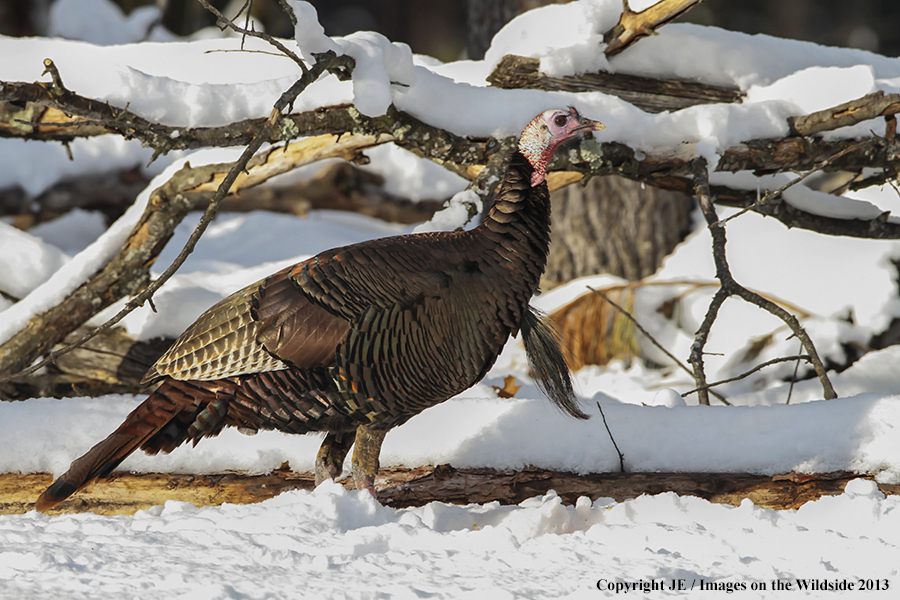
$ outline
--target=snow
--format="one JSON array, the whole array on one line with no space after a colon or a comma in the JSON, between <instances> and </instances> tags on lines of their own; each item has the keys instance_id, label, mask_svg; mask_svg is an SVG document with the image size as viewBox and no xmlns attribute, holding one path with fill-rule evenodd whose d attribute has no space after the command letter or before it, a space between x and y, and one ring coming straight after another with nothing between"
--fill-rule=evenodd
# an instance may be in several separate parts
<instances>
[{"instance_id":1,"label":"snow","mask_svg":"<svg viewBox=\"0 0 900 600\"><path fill-rule=\"evenodd\" d=\"M510 508L492 504L460 507L434 503L424 507L398 510L378 505L367 495L327 482L312 492L289 492L257 505L202 508L174 501L130 516L104 517L89 514L49 517L33 513L0 517L0 585L9 597L26 598L60 595L71 599L138 597L195 598L270 598L293 597L340 598L595 598L623 594L649 598L686 594L699 598L720 598L727 592L700 591L700 585L730 586L738 598L779 598L774 582L792 586L791 597L831 597L798 590L798 581L859 586L859 578L896 586L896 549L900 541L900 498L884 498L870 481L850 481L843 495L810 502L794 512L760 509L747 500L738 507L715 505L700 499L667 494L624 501L580 499L576 506L564 506L554 492ZM666 593L657 586L670 587L673 580L689 591Z\"/></svg>"},{"instance_id":2,"label":"snow","mask_svg":"<svg viewBox=\"0 0 900 600\"><path fill-rule=\"evenodd\" d=\"M21 231L0 221L0 271L11 274L16 272L16 277L5 277L0 284L0 290L16 298L23 298L53 273L67 264L68 258L61 250L52 245L44 243L34 235Z\"/></svg>"},{"instance_id":3,"label":"snow","mask_svg":"<svg viewBox=\"0 0 900 600\"><path fill-rule=\"evenodd\" d=\"M769 85L751 86L747 91L748 102L763 102L769 100L784 100L794 103L799 109L798 114L805 114L833 107L861 97L875 90L874 69L869 65L862 64L847 68L835 67L812 67L800 70ZM830 79L833 84L824 90L816 84L826 78Z\"/></svg>"},{"instance_id":4,"label":"snow","mask_svg":"<svg viewBox=\"0 0 900 600\"><path fill-rule=\"evenodd\" d=\"M805 186L795 186L785 190L782 197L787 204L811 214L839 219L855 219L870 220L880 216L884 211L873 203L816 191ZM756 175L745 171L736 173L720 172L710 173L709 180L712 185L722 185L737 189L756 190L762 189L775 190L782 188L797 177L790 174Z\"/></svg>"},{"instance_id":5,"label":"snow","mask_svg":"<svg viewBox=\"0 0 900 600\"><path fill-rule=\"evenodd\" d=\"M564 507L553 491L513 507L441 504L398 510L328 482L312 492L290 492L257 505L198 508L176 501L128 516L0 515L0 597L335 598L593 597L614 595L720 597L728 591L699 591L698 585L744 586L735 597L775 597L774 583L798 597L821 597L823 592L797 590L798 580L898 586L899 502L862 479L851 481L843 494L784 511L716 505L694 497L665 494L620 502L604 498ZM308 3L291 1L300 18L292 47L305 56L330 49L353 56L358 64L350 83L327 75L297 98L295 111L351 101L366 115L381 115L391 103L432 125L470 136L515 136L533 116L551 106L571 105L608 126L596 139L624 142L640 152L706 156L713 165L724 149L747 140L787 134L786 118L831 106L877 90L900 92L900 58L676 23L609 60L599 51L603 32L619 18L619 0L583 0L536 10L514 20L497 35L485 60L443 64L370 32L327 38ZM598 402L631 471L760 473L847 471L875 476L880 483L900 483L900 348L871 352L831 379L841 398L825 402L817 379L785 384L795 365L786 362L720 388L734 406L698 407L692 378L674 367L651 368L639 359L583 368L573 376L589 422L571 420L543 400L527 373L523 348L513 340L481 384L415 417L386 436L382 465L520 468L526 465L583 473L618 471L618 458L600 417ZM179 128L267 116L276 98L301 75L293 61L269 54L232 52L240 42L209 32L186 41L127 43L144 38L156 7L124 15L104 0L55 2L53 32L87 40L0 38L0 81L40 81L45 56L54 59L68 88ZM305 218L261 212L218 216L180 271L154 296L159 315L142 306L121 323L137 339L178 335L203 310L232 291L324 249L387 235L458 228L468 217L463 202L478 202L461 177L387 144L369 151L370 170L387 178L387 192L412 199L448 199L447 208L426 224L399 227L357 215L314 210ZM98 214L77 211L23 233L0 221L0 290L23 301L0 300L0 341L10 338L35 313L58 303L114 253L135 223L151 191L180 167L233 160L241 149L176 152L147 167L152 151L113 136L72 142L72 162L60 146L0 139L0 187L20 186L32 198L67 177L140 166L155 179L109 231ZM825 237L749 213L727 223L729 260L736 280L797 312L824 359L842 363L846 347L865 343L900 315L895 267L900 243ZM118 425L143 397L108 397L0 403L0 473L57 473ZM748 94L743 104L699 106L652 116L612 96L487 88L483 80L506 52L541 58L544 71L561 76L601 68L614 72L673 77L738 87ZM654 276L631 290L635 316L675 355L684 359L715 288L709 235L698 216L695 229ZM235 469L262 474L288 461L293 469L311 470L320 438L264 432L250 438L232 430L161 457L133 454L121 467L138 472L210 473ZM709 339L707 369L710 380L738 375L763 360L797 353L798 345L780 321L738 300L728 300ZM826 217L867 219L900 206L891 186L833 196L799 183L784 195L789 204ZM612 276L596 276L569 283L535 298L534 305L548 313L596 289L626 285ZM713 173L710 181L748 190L781 188L792 176ZM153 267L157 275L172 261L200 217L189 215ZM511 374L524 386L514 399L499 399L491 388ZM826 134L833 138L883 133L882 120ZM676 580L693 590L667 593L646 587ZM670 362L641 337L643 355L665 366ZM752 343L770 338L755 359L743 360ZM270 50L263 42L248 39L249 49ZM155 27L149 39L175 38ZM93 320L98 323L119 309L121 302ZM675 300L671 319L658 309ZM311 177L309 167L290 177Z\"/></svg>"},{"instance_id":6,"label":"snow","mask_svg":"<svg viewBox=\"0 0 900 600\"><path fill-rule=\"evenodd\" d=\"M386 112L392 101L391 86L395 85L410 86L415 84L416 77L410 48L406 44L390 42L387 38L374 32L357 32L343 38L329 38L324 33L324 28L319 24L316 11L308 2L289 0L289 5L293 8L297 22L295 36L303 58L311 63L316 61L314 54L332 51L339 55L348 55L354 59L355 65L352 78L353 92L352 102L361 113L368 116L380 116Z\"/></svg>"},{"instance_id":7,"label":"snow","mask_svg":"<svg viewBox=\"0 0 900 600\"><path fill-rule=\"evenodd\" d=\"M843 471L877 474L879 482L900 483L900 438L896 429L900 426L900 378L888 370L900 357L896 347L870 354L831 380L844 397L829 401L815 399L817 381L804 381L794 387L791 406L784 404L786 385L768 388L768 402L758 397L756 405L700 407L693 396L689 407L671 397L661 403L652 387L640 385L659 378L639 367L622 371L586 369L577 375L575 383L585 397L581 407L594 418L577 422L550 406L520 372L514 374L526 384L518 399L499 400L489 387L509 371L493 371L484 382L447 402L421 413L387 436L381 456L382 466L420 466L450 463L457 467L519 469L528 465L583 474L618 471L618 459L599 415L599 402L630 472L719 472L775 474L793 471L808 473ZM119 425L140 400L125 396L65 400L37 399L24 403L0 404L0 472L49 472L59 476L78 457ZM150 456L135 452L122 465L122 470L139 472L212 473L235 468L265 474L287 461L298 471L312 471L320 437L264 432L249 437L231 429L194 447L182 446L169 455ZM875 372L871 385L859 374ZM728 396L737 405L748 401L740 396ZM577 440L575 444L559 443L563 440Z\"/></svg>"},{"instance_id":8,"label":"snow","mask_svg":"<svg viewBox=\"0 0 900 600\"><path fill-rule=\"evenodd\" d=\"M107 230L104 216L98 212L76 208L53 220L38 224L30 228L27 233L46 242L45 247L56 247L71 257L83 250Z\"/></svg>"},{"instance_id":9,"label":"snow","mask_svg":"<svg viewBox=\"0 0 900 600\"><path fill-rule=\"evenodd\" d=\"M384 178L384 190L389 194L414 201L425 199L443 199L462 191L467 187L469 181L431 161L420 159L410 152L392 144L385 144L369 149L365 153L373 164L363 166L363 170L369 170L378 174Z\"/></svg>"},{"instance_id":10,"label":"snow","mask_svg":"<svg viewBox=\"0 0 900 600\"><path fill-rule=\"evenodd\" d=\"M551 5L540 11L530 11L513 19L496 34L485 56L485 62L491 71L507 53L541 59L541 70L551 76L578 74L593 71L611 71L610 63L602 51L606 44L603 40L603 34L616 25L622 8L611 2L580 2L576 3Z\"/></svg>"}]
</instances>

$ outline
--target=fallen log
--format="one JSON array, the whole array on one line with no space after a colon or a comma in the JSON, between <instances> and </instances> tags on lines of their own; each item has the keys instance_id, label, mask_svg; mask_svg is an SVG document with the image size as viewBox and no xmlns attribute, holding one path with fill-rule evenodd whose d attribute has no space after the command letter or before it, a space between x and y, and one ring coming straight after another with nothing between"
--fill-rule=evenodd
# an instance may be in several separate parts
<instances>
[{"instance_id":1,"label":"fallen log","mask_svg":"<svg viewBox=\"0 0 900 600\"><path fill-rule=\"evenodd\" d=\"M385 505L397 508L421 506L434 501L457 504L497 502L504 505L518 504L526 499L555 490L566 504L574 504L579 497L610 498L618 501L669 492L703 498L711 502L736 506L747 498L762 508L793 509L821 497L841 494L849 480L861 477L868 479L873 477L844 472L808 475L791 474L772 477L763 475L720 473L614 473L583 475L528 467L519 471L501 471L493 469L457 469L449 465L410 468L398 467L382 470L376 480L379 499ZM227 503L244 504L260 502L289 490L314 488L313 474L292 472L286 465L267 475L254 475L232 472L193 475L113 473L111 478L94 483L49 512L53 514L90 512L107 515L128 514L173 500L193 503L198 506L215 506ZM0 474L0 514L21 514L33 509L34 500L54 480L50 474L9 474ZM900 495L900 485L878 484L881 491L889 495ZM349 489L353 488L352 478L340 482Z\"/></svg>"}]
</instances>

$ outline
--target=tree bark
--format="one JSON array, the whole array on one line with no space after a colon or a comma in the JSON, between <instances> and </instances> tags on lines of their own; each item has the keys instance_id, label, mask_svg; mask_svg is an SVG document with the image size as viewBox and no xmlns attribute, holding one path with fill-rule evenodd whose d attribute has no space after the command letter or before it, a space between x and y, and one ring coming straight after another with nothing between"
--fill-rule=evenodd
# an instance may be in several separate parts
<instances>
[{"instance_id":1,"label":"tree bark","mask_svg":"<svg viewBox=\"0 0 900 600\"><path fill-rule=\"evenodd\" d=\"M551 194L553 222L550 253L545 278L550 282L561 283L586 275L609 273L631 281L637 281L654 273L662 261L687 234L691 226L690 214L693 204L688 195L654 188L616 176L590 178L586 186L570 185Z\"/></svg>"}]
</instances>

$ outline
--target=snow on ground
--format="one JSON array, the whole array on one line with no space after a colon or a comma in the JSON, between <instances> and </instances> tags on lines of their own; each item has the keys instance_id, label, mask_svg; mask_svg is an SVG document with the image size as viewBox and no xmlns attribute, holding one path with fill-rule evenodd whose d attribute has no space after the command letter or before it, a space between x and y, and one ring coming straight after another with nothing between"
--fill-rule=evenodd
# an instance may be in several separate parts
<instances>
[{"instance_id":1,"label":"snow on ground","mask_svg":"<svg viewBox=\"0 0 900 600\"><path fill-rule=\"evenodd\" d=\"M311 492L289 492L257 505L200 508L174 501L130 516L104 517L88 514L53 517L32 514L0 517L0 589L6 597L125 598L255 599L270 598L426 598L467 599L642 597L738 598L843 597L843 593L798 591L801 579L806 586L868 585L890 590L862 595L891 598L898 582L897 548L900 543L900 497L885 498L870 481L850 481L843 495L810 502L794 512L760 509L747 500L739 508L712 504L700 499L667 494L624 501L580 499L576 506L564 506L554 493L531 499L514 508L492 504L461 507L434 503L421 508L397 510L378 505L368 495L328 483ZM686 591L668 592L654 586L672 587L673 583Z\"/></svg>"},{"instance_id":2,"label":"snow on ground","mask_svg":"<svg viewBox=\"0 0 900 600\"><path fill-rule=\"evenodd\" d=\"M589 383L595 392L583 408L593 419L578 422L556 410L530 385L523 390L523 399L499 400L484 383L445 403L425 411L387 434L381 457L383 466L405 465L410 467L449 463L458 467L518 469L528 466L580 473L617 472L618 459L599 414L598 401L624 458L628 472L724 472L774 474L795 471L811 473L846 471L877 474L880 481L900 484L900 434L900 396L882 392L859 393L831 401L732 407L658 406L657 391L641 389L640 370L613 373L582 372L577 379L583 388ZM140 400L125 396L63 400L43 399L0 405L0 472L49 472L59 475L78 457L119 425ZM213 473L234 468L259 473L271 472L287 460L294 470L312 472L320 437L264 432L249 437L229 428L217 437L194 446L184 445L168 455L150 456L137 452L124 461L121 469L142 472ZM879 356L866 357L859 368L881 371L885 386L896 391L900 378L884 376L900 357L900 351L885 351ZM834 379L836 388L856 377L852 369ZM613 395L625 393L631 402L620 402Z\"/></svg>"},{"instance_id":3,"label":"snow on ground","mask_svg":"<svg viewBox=\"0 0 900 600\"><path fill-rule=\"evenodd\" d=\"M899 499L883 497L870 481L855 480L841 496L814 501L795 511L771 511L745 503L735 509L669 493L617 503L605 498L564 507L553 493L511 507L430 505L402 510L379 506L369 496L327 484L312 492L290 492L258 505L203 508L173 502L128 517L0 515L0 596L29 599L55 595L70 598L478 598L607 597L620 592L642 597L739 597L823 597L824 591L798 590L798 585L865 586L888 598L900 587ZM511 22L496 38L486 60L443 64L371 33L329 40L308 20L297 33L309 52L332 46L358 58L354 82L328 77L310 87L295 103L296 111L355 100L373 114L391 103L432 124L465 135L515 135L535 113L569 103L608 126L598 139L622 141L641 151L695 151L711 158L734 142L786 133L785 118L878 91L900 90L900 58L690 25L671 25L608 62L597 49L601 34L614 23L622 6L618 0L584 0L532 12ZM832 379L841 398L825 402L816 379L784 385L794 366L786 363L722 388L735 407L697 407L690 378L676 369L649 369L640 360L581 369L574 379L590 422L570 420L544 401L526 374L522 347L512 341L484 382L392 431L384 442L383 465L449 464L518 469L526 464L581 473L616 471L618 461L598 413L600 403L630 471L805 472L844 470L875 474L880 482L900 483L900 349L872 352ZM45 56L54 59L68 88L175 126L215 125L268 114L274 100L299 74L293 62L266 54L223 52L239 43L206 33L191 41L125 44L93 26L101 21L138 40L155 10L123 16L102 1L58 0L55 32L92 41L0 38L0 81L38 81ZM841 362L845 344L864 342L900 315L893 260L900 258L898 243L823 237L750 214L728 223L729 253L735 277L752 289L794 305L823 356ZM326 248L413 230L354 215L317 211L304 218L264 213L219 216L179 273L154 297L160 315L142 307L122 323L140 339L179 334L200 312L229 292ZM23 234L0 222L0 289L23 302L0 299L0 341L14 334L34 311L54 303L112 253L137 217L146 195L106 233L96 214L77 212ZM0 403L0 472L59 472L110 431L142 398L112 397ZM742 105L712 105L652 116L610 96L485 88L484 78L504 53L538 56L545 71L567 74L603 67L616 72L671 76L739 87L749 95ZM684 357L709 301L713 271L708 234L700 226L634 296L635 313L675 355ZM215 472L231 468L263 473L288 460L294 469L310 470L319 438L267 432L250 438L232 430L166 456L133 455L122 466L136 471ZM0 187L20 186L32 197L68 176L146 164L151 151L112 136L72 142L73 162L58 145L0 140ZM707 347L710 379L734 375L751 366L740 361L749 342L768 335L773 341L754 361L797 353L782 324L736 299L726 303ZM373 149L370 169L389 178L388 191L414 199L450 197L466 185L461 179L393 147ZM897 210L900 201L888 186L837 197L796 185L786 200L809 211L846 218ZM188 159L192 165L229 160L236 150L203 150L166 156L145 170L159 182ZM613 277L575 281L534 300L543 311L560 307L593 287L620 285ZM788 176L765 178L715 173L716 181L747 189L783 185ZM197 221L188 217L156 264L159 271L169 264ZM515 399L500 400L490 387L512 373L524 386ZM868 135L884 126L874 120L829 136ZM659 305L679 295L673 318L660 316ZM454 227L450 212L426 226ZM644 340L642 351L665 364ZM661 591L675 582L687 591ZM150 39L172 39L156 29Z\"/></svg>"}]
</instances>

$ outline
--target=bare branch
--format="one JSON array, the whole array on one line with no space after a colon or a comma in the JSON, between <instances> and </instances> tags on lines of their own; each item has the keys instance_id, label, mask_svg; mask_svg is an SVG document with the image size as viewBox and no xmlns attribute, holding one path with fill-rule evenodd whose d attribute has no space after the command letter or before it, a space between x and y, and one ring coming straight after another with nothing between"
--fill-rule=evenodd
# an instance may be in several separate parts
<instances>
[{"instance_id":1,"label":"bare branch","mask_svg":"<svg viewBox=\"0 0 900 600\"><path fill-rule=\"evenodd\" d=\"M604 299L608 303L630 320L641 333L677 365L690 375L695 374L685 364L672 354L661 344L645 329L636 320L629 312L610 299L606 294L588 285L587 288ZM731 405L723 396L714 391L712 393L721 401L727 405ZM706 403L708 405L708 397Z\"/></svg>"},{"instance_id":2,"label":"bare branch","mask_svg":"<svg viewBox=\"0 0 900 600\"><path fill-rule=\"evenodd\" d=\"M767 190L765 194L753 204L746 207L732 215L715 223L714 226L723 227L727 222L744 214L749 211L754 210L777 198L781 198L786 190L800 183L813 174L821 171L841 157L853 151L857 150L865 144L865 142L859 142L843 149L827 159L818 164L812 169L808 171L776 190Z\"/></svg>"},{"instance_id":3,"label":"bare branch","mask_svg":"<svg viewBox=\"0 0 900 600\"><path fill-rule=\"evenodd\" d=\"M198 128L170 127L152 123L127 111L67 91L55 97L47 84L0 82L0 136L59 141L111 132L140 140L158 155L173 150L248 144L265 119L249 119L222 127ZM479 171L470 167L487 164L500 148L498 140L465 138L426 124L392 107L383 117L367 118L350 106L337 106L285 116L268 134L271 143L303 136L348 132L394 136L401 147L435 161L471 180ZM863 168L881 168L883 172L874 183L892 180L900 169L900 141L892 137L831 141L806 136L771 140L754 140L726 149L716 169L728 172L742 171L775 172L788 170L833 169L861 172ZM622 143L599 143L586 139L575 152L558 153L551 167L550 184L561 177L567 185L582 176L615 174L666 189L688 192L694 187L688 157L675 155L642 156ZM756 206L757 196L748 190L714 186L716 202L727 206L750 207L756 212L779 219L789 227L798 227L821 233L873 239L900 239L900 223L887 220L887 215L872 220L840 219L811 214L788 205L777 194Z\"/></svg>"},{"instance_id":4,"label":"bare branch","mask_svg":"<svg viewBox=\"0 0 900 600\"><path fill-rule=\"evenodd\" d=\"M740 102L744 94L737 88L711 85L688 80L660 79L620 73L598 72L567 76L551 76L540 72L540 59L506 54L486 79L492 86L504 89L540 89L550 91L585 92L600 91L620 98L648 112L655 113L678 110L699 104Z\"/></svg>"},{"instance_id":5,"label":"bare branch","mask_svg":"<svg viewBox=\"0 0 900 600\"><path fill-rule=\"evenodd\" d=\"M380 501L393 508L424 506L431 502L462 504L497 502L503 505L515 505L554 489L565 505L574 505L579 497L612 498L619 502L645 495L671 491L683 496L703 498L711 502L739 506L745 498L751 500L757 508L796 509L818 497L842 495L848 482L861 477L872 481L876 474L862 472L792 473L773 476L727 473L570 473L527 467L521 470L498 470L486 468L455 468L448 464L434 466L382 468L376 480ZM199 507L260 502L289 490L302 489L313 490L314 473L293 473L287 464L271 473L263 475L238 472L206 474L117 473L102 486L88 486L77 499L70 499L51 510L50 514L91 512L97 515L131 514L172 500L192 503ZM48 473L0 473L0 514L23 514L34 508L34 499L54 481ZM900 494L900 485L879 483L877 488L889 496ZM356 484L349 478L340 483L350 488Z\"/></svg>"},{"instance_id":6,"label":"bare branch","mask_svg":"<svg viewBox=\"0 0 900 600\"><path fill-rule=\"evenodd\" d=\"M775 364L796 360L798 365L800 360L804 360L809 361L809 355L796 355L798 356L780 357L764 362L745 372L737 376L721 380L707 384L705 389L710 389L717 386L736 381L741 380L759 371L768 366ZM693 393L700 391L701 388L695 388L681 394L683 398ZM796 378L796 369L795 376Z\"/></svg>"},{"instance_id":7,"label":"bare branch","mask_svg":"<svg viewBox=\"0 0 900 600\"><path fill-rule=\"evenodd\" d=\"M849 126L882 116L892 116L900 111L900 94L885 94L882 90L855 100L830 108L809 114L788 119L793 135L806 136L843 127Z\"/></svg>"},{"instance_id":8,"label":"bare branch","mask_svg":"<svg viewBox=\"0 0 900 600\"><path fill-rule=\"evenodd\" d=\"M705 379L703 359L703 350L713 323L723 302L733 294L769 312L783 320L800 340L806 350L823 387L824 398L829 399L837 397L813 343L794 315L788 312L776 304L745 288L735 281L730 271L725 252L726 236L724 227L718 226L719 221L715 211L708 181L707 163L705 159L697 158L693 164L695 187L701 210L707 222L712 239L713 253L717 279L721 282L721 286L714 296L703 321L696 334L689 360L693 367L701 404L708 404L709 400L706 394L709 387Z\"/></svg>"}]
</instances>

